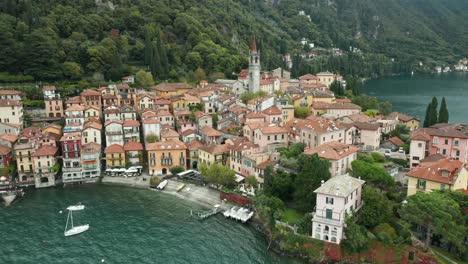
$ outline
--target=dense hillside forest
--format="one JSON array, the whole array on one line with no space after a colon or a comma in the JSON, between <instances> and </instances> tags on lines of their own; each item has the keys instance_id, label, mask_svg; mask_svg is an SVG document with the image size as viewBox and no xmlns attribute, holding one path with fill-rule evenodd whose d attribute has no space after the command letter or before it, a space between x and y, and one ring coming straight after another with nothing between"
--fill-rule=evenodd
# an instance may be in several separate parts
<instances>
[{"instance_id":1,"label":"dense hillside forest","mask_svg":"<svg viewBox=\"0 0 468 264\"><path fill-rule=\"evenodd\" d=\"M271 0L116 0L112 1L100 0L2 0L0 4L0 70L3 81L52 80L76 80L87 78L115 80L140 68L151 71L156 80L188 80L195 75L212 79L226 77L232 79L239 70L247 65L247 54L253 35L257 36L263 69L268 70L285 65L283 55L287 53L291 55L293 63L292 71L294 76L309 72L328 70L356 76L372 76L403 72L432 69L433 65L443 65L468 55L468 1L456 0ZM310 47L299 43L304 39L325 51L310 58ZM333 47L345 51L340 57L330 51Z\"/></svg>"}]
</instances>

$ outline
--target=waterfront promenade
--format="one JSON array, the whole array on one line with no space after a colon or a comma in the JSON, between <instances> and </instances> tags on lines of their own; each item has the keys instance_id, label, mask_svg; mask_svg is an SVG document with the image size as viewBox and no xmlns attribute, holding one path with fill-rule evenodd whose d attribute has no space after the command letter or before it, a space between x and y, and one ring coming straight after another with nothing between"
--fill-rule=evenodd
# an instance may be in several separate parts
<instances>
[{"instance_id":1,"label":"waterfront promenade","mask_svg":"<svg viewBox=\"0 0 468 264\"><path fill-rule=\"evenodd\" d=\"M182 182L171 179L168 180L168 183L164 190L157 190L149 188L150 177L145 175L138 177L113 177L107 176L103 177L102 182L103 184L118 185L132 187L149 189L150 191L157 191L166 193L188 201L196 203L202 206L207 208L211 208L217 204L221 205L223 210L227 209L227 204L220 199L220 195L218 191L211 189L207 187L186 183L186 187L177 193L177 188L185 182Z\"/></svg>"}]
</instances>

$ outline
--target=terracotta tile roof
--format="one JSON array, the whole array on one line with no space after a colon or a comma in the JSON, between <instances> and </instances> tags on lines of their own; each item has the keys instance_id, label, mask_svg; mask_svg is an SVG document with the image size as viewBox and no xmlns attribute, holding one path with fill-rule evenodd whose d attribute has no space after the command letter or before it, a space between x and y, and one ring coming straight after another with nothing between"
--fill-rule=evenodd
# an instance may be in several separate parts
<instances>
[{"instance_id":1,"label":"terracotta tile roof","mask_svg":"<svg viewBox=\"0 0 468 264\"><path fill-rule=\"evenodd\" d=\"M130 141L124 144L124 150L127 151L142 151L143 149L143 145L139 142Z\"/></svg>"},{"instance_id":2,"label":"terracotta tile roof","mask_svg":"<svg viewBox=\"0 0 468 264\"><path fill-rule=\"evenodd\" d=\"M308 149L304 151L304 154L311 155L316 154L320 157L325 159L334 160L338 160L342 159L359 151L359 148L352 145L349 145L335 141L333 142L329 142L321 145L314 148Z\"/></svg>"},{"instance_id":3,"label":"terracotta tile roof","mask_svg":"<svg viewBox=\"0 0 468 264\"><path fill-rule=\"evenodd\" d=\"M247 150L255 148L258 148L259 146L258 144L254 143L246 138L244 137L237 137L239 138L232 139L232 144L230 144L230 148L235 151L240 151Z\"/></svg>"},{"instance_id":4,"label":"terracotta tile roof","mask_svg":"<svg viewBox=\"0 0 468 264\"><path fill-rule=\"evenodd\" d=\"M155 116L150 116L152 117L147 117L142 120L142 123L145 124L156 124L160 123L159 118Z\"/></svg>"},{"instance_id":5,"label":"terracotta tile roof","mask_svg":"<svg viewBox=\"0 0 468 264\"><path fill-rule=\"evenodd\" d=\"M109 120L105 122L104 126L107 126L113 123L117 123L118 124L123 125L123 121L122 121L119 119L111 119L113 120Z\"/></svg>"},{"instance_id":6,"label":"terracotta tile roof","mask_svg":"<svg viewBox=\"0 0 468 264\"><path fill-rule=\"evenodd\" d=\"M264 96L254 99L250 100L246 103L251 104L257 105L255 104L260 103L272 98L274 97L270 95L264 95Z\"/></svg>"},{"instance_id":7,"label":"terracotta tile roof","mask_svg":"<svg viewBox=\"0 0 468 264\"><path fill-rule=\"evenodd\" d=\"M124 121L123 124L124 127L131 127L140 126L140 122L137 120L130 120L128 119Z\"/></svg>"},{"instance_id":8,"label":"terracotta tile roof","mask_svg":"<svg viewBox=\"0 0 468 264\"><path fill-rule=\"evenodd\" d=\"M21 132L21 136L22 135L26 137L30 137L41 133L41 129L38 127L31 126L31 127L24 128Z\"/></svg>"},{"instance_id":9,"label":"terracotta tile roof","mask_svg":"<svg viewBox=\"0 0 468 264\"><path fill-rule=\"evenodd\" d=\"M319 80L317 79L319 78L314 75L310 74L306 74L304 75L299 77L299 80L303 81L306 80Z\"/></svg>"},{"instance_id":10,"label":"terracotta tile roof","mask_svg":"<svg viewBox=\"0 0 468 264\"><path fill-rule=\"evenodd\" d=\"M270 166L274 166L275 164L275 163L269 160L265 161L257 165L256 167L262 170L266 169L266 167Z\"/></svg>"},{"instance_id":11,"label":"terracotta tile roof","mask_svg":"<svg viewBox=\"0 0 468 264\"><path fill-rule=\"evenodd\" d=\"M51 132L47 132L41 136L43 137L41 138L49 139L55 141L59 141L61 137L61 136L62 135Z\"/></svg>"},{"instance_id":12,"label":"terracotta tile roof","mask_svg":"<svg viewBox=\"0 0 468 264\"><path fill-rule=\"evenodd\" d=\"M418 119L412 116L402 113L397 112L393 112L389 114L389 117L393 119L395 118L399 118L397 119L400 120L404 122L409 122L407 121L415 120L419 121Z\"/></svg>"},{"instance_id":13,"label":"terracotta tile roof","mask_svg":"<svg viewBox=\"0 0 468 264\"><path fill-rule=\"evenodd\" d=\"M21 126L21 124L9 123L2 123L2 125L10 126L11 127L20 128Z\"/></svg>"},{"instance_id":14,"label":"terracotta tile roof","mask_svg":"<svg viewBox=\"0 0 468 264\"><path fill-rule=\"evenodd\" d=\"M2 99L0 99L0 107L11 106L22 106L22 102L18 100Z\"/></svg>"},{"instance_id":15,"label":"terracotta tile roof","mask_svg":"<svg viewBox=\"0 0 468 264\"><path fill-rule=\"evenodd\" d=\"M61 142L72 140L72 141L76 141L81 140L81 133L79 132L75 132L71 133L65 133L60 139Z\"/></svg>"},{"instance_id":16,"label":"terracotta tile roof","mask_svg":"<svg viewBox=\"0 0 468 264\"><path fill-rule=\"evenodd\" d=\"M165 99L160 99L156 100L154 104L157 105L169 105L170 103L170 101Z\"/></svg>"},{"instance_id":17,"label":"terracotta tile roof","mask_svg":"<svg viewBox=\"0 0 468 264\"><path fill-rule=\"evenodd\" d=\"M209 115L201 111L197 111L194 113L195 117L195 118L200 119L198 118L205 117L209 117Z\"/></svg>"},{"instance_id":18,"label":"terracotta tile roof","mask_svg":"<svg viewBox=\"0 0 468 264\"><path fill-rule=\"evenodd\" d=\"M82 145L81 149L81 153L92 153L101 152L101 145L94 142L92 142Z\"/></svg>"},{"instance_id":19,"label":"terracotta tile roof","mask_svg":"<svg viewBox=\"0 0 468 264\"><path fill-rule=\"evenodd\" d=\"M125 151L123 147L124 146L122 146L118 144L114 144L106 148L104 152L106 153L104 154L120 153L124 153Z\"/></svg>"},{"instance_id":20,"label":"terracotta tile roof","mask_svg":"<svg viewBox=\"0 0 468 264\"><path fill-rule=\"evenodd\" d=\"M261 80L260 81L260 85L270 85L274 84L274 80L270 79L263 79Z\"/></svg>"},{"instance_id":21,"label":"terracotta tile roof","mask_svg":"<svg viewBox=\"0 0 468 264\"><path fill-rule=\"evenodd\" d=\"M98 130L102 130L102 124L95 122L86 122L83 127L83 131L89 128L93 128Z\"/></svg>"},{"instance_id":22,"label":"terracotta tile roof","mask_svg":"<svg viewBox=\"0 0 468 264\"><path fill-rule=\"evenodd\" d=\"M162 139L163 138L179 138L180 136L178 132L171 128L162 128L160 134Z\"/></svg>"},{"instance_id":23,"label":"terracotta tile roof","mask_svg":"<svg viewBox=\"0 0 468 264\"><path fill-rule=\"evenodd\" d=\"M436 182L452 185L455 181L458 176L459 172L464 168L463 162L457 160L447 159L442 159L432 163L428 166L424 166L424 164L421 164L421 167L417 167L407 173L407 176Z\"/></svg>"},{"instance_id":24,"label":"terracotta tile roof","mask_svg":"<svg viewBox=\"0 0 468 264\"><path fill-rule=\"evenodd\" d=\"M152 90L163 91L174 91L182 89L193 89L193 86L190 85L186 83L161 83L161 84L151 87Z\"/></svg>"},{"instance_id":25,"label":"terracotta tile roof","mask_svg":"<svg viewBox=\"0 0 468 264\"><path fill-rule=\"evenodd\" d=\"M359 106L355 104L351 103L331 103L331 104L323 102L315 102L312 104L312 108L317 109L345 109L360 110L363 109Z\"/></svg>"},{"instance_id":26,"label":"terracotta tile roof","mask_svg":"<svg viewBox=\"0 0 468 264\"><path fill-rule=\"evenodd\" d=\"M191 150L197 150L201 147L204 146L201 142L195 139L192 140L192 141L185 143L188 149Z\"/></svg>"},{"instance_id":27,"label":"terracotta tile roof","mask_svg":"<svg viewBox=\"0 0 468 264\"><path fill-rule=\"evenodd\" d=\"M404 144L405 144L400 138L396 137L391 137L393 138L389 138L388 141L389 141L396 146L400 146Z\"/></svg>"},{"instance_id":28,"label":"terracotta tile roof","mask_svg":"<svg viewBox=\"0 0 468 264\"><path fill-rule=\"evenodd\" d=\"M88 89L84 91L79 95L84 96L100 96L103 95L99 92L95 90L91 89Z\"/></svg>"},{"instance_id":29,"label":"terracotta tile roof","mask_svg":"<svg viewBox=\"0 0 468 264\"><path fill-rule=\"evenodd\" d=\"M225 144L219 144L221 145L214 144L212 145L206 145L199 148L201 150L211 154L216 154L229 153L229 146Z\"/></svg>"},{"instance_id":30,"label":"terracotta tile roof","mask_svg":"<svg viewBox=\"0 0 468 264\"><path fill-rule=\"evenodd\" d=\"M358 114L353 114L340 118L340 120L342 120L347 117L348 118L352 120L350 121L357 122L366 122L364 123L370 122L374 120L376 120L375 119L371 117L361 113L356 113Z\"/></svg>"},{"instance_id":31,"label":"terracotta tile roof","mask_svg":"<svg viewBox=\"0 0 468 264\"><path fill-rule=\"evenodd\" d=\"M172 116L172 114L168 111L164 109L159 109L161 110L158 110L156 115L157 117L166 116Z\"/></svg>"},{"instance_id":32,"label":"terracotta tile roof","mask_svg":"<svg viewBox=\"0 0 468 264\"><path fill-rule=\"evenodd\" d=\"M144 118L150 117L152 116L156 116L156 111L150 109L146 109L141 113L141 117Z\"/></svg>"},{"instance_id":33,"label":"terracotta tile roof","mask_svg":"<svg viewBox=\"0 0 468 264\"><path fill-rule=\"evenodd\" d=\"M224 134L215 129L209 126L203 126L201 129L201 130L206 136L215 137L221 136Z\"/></svg>"},{"instance_id":34,"label":"terracotta tile roof","mask_svg":"<svg viewBox=\"0 0 468 264\"><path fill-rule=\"evenodd\" d=\"M11 134L3 134L1 135L0 136L0 140L2 140L14 143L15 142L18 140L18 136Z\"/></svg>"},{"instance_id":35,"label":"terracotta tile roof","mask_svg":"<svg viewBox=\"0 0 468 264\"><path fill-rule=\"evenodd\" d=\"M151 143L146 144L146 150L148 151L163 150L172 149L179 150L183 150L187 149L187 147L184 143L177 139L173 139L171 140L163 141L159 142Z\"/></svg>"},{"instance_id":36,"label":"terracotta tile roof","mask_svg":"<svg viewBox=\"0 0 468 264\"><path fill-rule=\"evenodd\" d=\"M247 79L249 72L249 70L247 69L241 69L241 70L238 75L238 79L240 80Z\"/></svg>"},{"instance_id":37,"label":"terracotta tile roof","mask_svg":"<svg viewBox=\"0 0 468 264\"><path fill-rule=\"evenodd\" d=\"M410 135L411 140L429 141L431 138L430 134L427 133L427 129L418 129L413 131L412 131Z\"/></svg>"},{"instance_id":38,"label":"terracotta tile roof","mask_svg":"<svg viewBox=\"0 0 468 264\"><path fill-rule=\"evenodd\" d=\"M258 128L270 125L269 123L263 122L256 122L252 123L246 123L245 126L249 127L250 130L254 130Z\"/></svg>"},{"instance_id":39,"label":"terracotta tile roof","mask_svg":"<svg viewBox=\"0 0 468 264\"><path fill-rule=\"evenodd\" d=\"M337 98L335 99L336 103L351 103L351 100L348 98Z\"/></svg>"},{"instance_id":40,"label":"terracotta tile roof","mask_svg":"<svg viewBox=\"0 0 468 264\"><path fill-rule=\"evenodd\" d=\"M333 131L344 129L344 126L341 124L325 118L313 116L311 116L306 119L307 121L296 124L295 128L298 129L306 129L315 131L319 133L325 133Z\"/></svg>"},{"instance_id":41,"label":"terracotta tile roof","mask_svg":"<svg viewBox=\"0 0 468 264\"><path fill-rule=\"evenodd\" d=\"M246 117L248 120L249 118L252 119L263 118L264 120L265 116L266 115L259 113L257 113L251 112L247 114Z\"/></svg>"},{"instance_id":42,"label":"terracotta tile roof","mask_svg":"<svg viewBox=\"0 0 468 264\"><path fill-rule=\"evenodd\" d=\"M463 124L438 124L431 126L428 130L429 134L433 136L449 137L462 138L468 138L468 126Z\"/></svg>"},{"instance_id":43,"label":"terracotta tile roof","mask_svg":"<svg viewBox=\"0 0 468 264\"><path fill-rule=\"evenodd\" d=\"M85 111L87 111L91 109L98 110L96 111L101 111L101 108L97 106L87 106L85 109Z\"/></svg>"},{"instance_id":44,"label":"terracotta tile roof","mask_svg":"<svg viewBox=\"0 0 468 264\"><path fill-rule=\"evenodd\" d=\"M174 115L177 116L182 116L187 115L188 117L191 113L191 111L186 109L183 109L179 110L174 110Z\"/></svg>"},{"instance_id":45,"label":"terracotta tile roof","mask_svg":"<svg viewBox=\"0 0 468 264\"><path fill-rule=\"evenodd\" d=\"M20 91L14 90L0 90L0 95L14 95L25 96L26 94Z\"/></svg>"},{"instance_id":46,"label":"terracotta tile roof","mask_svg":"<svg viewBox=\"0 0 468 264\"><path fill-rule=\"evenodd\" d=\"M274 134L287 133L288 131L284 127L270 126L266 126L264 127L257 128L263 133L261 134Z\"/></svg>"},{"instance_id":47,"label":"terracotta tile roof","mask_svg":"<svg viewBox=\"0 0 468 264\"><path fill-rule=\"evenodd\" d=\"M45 145L41 147L32 154L33 157L44 156L52 156L56 154L58 150L58 148L53 146L47 145Z\"/></svg>"},{"instance_id":48,"label":"terracotta tile roof","mask_svg":"<svg viewBox=\"0 0 468 264\"><path fill-rule=\"evenodd\" d=\"M120 109L111 107L109 107L104 110L104 114L118 114L120 113Z\"/></svg>"},{"instance_id":49,"label":"terracotta tile roof","mask_svg":"<svg viewBox=\"0 0 468 264\"><path fill-rule=\"evenodd\" d=\"M188 136L195 133L194 130L190 129L188 129L182 132L182 136Z\"/></svg>"},{"instance_id":50,"label":"terracotta tile roof","mask_svg":"<svg viewBox=\"0 0 468 264\"><path fill-rule=\"evenodd\" d=\"M82 101L80 96L74 96L76 97L72 97L65 101L66 104L78 104L82 102Z\"/></svg>"},{"instance_id":51,"label":"terracotta tile roof","mask_svg":"<svg viewBox=\"0 0 468 264\"><path fill-rule=\"evenodd\" d=\"M380 125L376 123L377 124L368 123L358 122L354 122L353 125L357 128L361 130L366 130L377 131L380 127Z\"/></svg>"},{"instance_id":52,"label":"terracotta tile roof","mask_svg":"<svg viewBox=\"0 0 468 264\"><path fill-rule=\"evenodd\" d=\"M282 113L280 109L276 106L274 106L276 105L272 106L268 108L261 112L264 114L269 115L281 115Z\"/></svg>"},{"instance_id":53,"label":"terracotta tile roof","mask_svg":"<svg viewBox=\"0 0 468 264\"><path fill-rule=\"evenodd\" d=\"M10 154L12 150L11 148L1 145L0 146L0 156L4 156Z\"/></svg>"},{"instance_id":54,"label":"terracotta tile roof","mask_svg":"<svg viewBox=\"0 0 468 264\"><path fill-rule=\"evenodd\" d=\"M436 154L430 155L425 158L421 160L420 159L420 163L427 163L439 161L439 160L447 158L443 155L438 153Z\"/></svg>"},{"instance_id":55,"label":"terracotta tile roof","mask_svg":"<svg viewBox=\"0 0 468 264\"><path fill-rule=\"evenodd\" d=\"M85 107L80 105L75 105L71 106L66 109L65 108L65 112L74 111L84 111L85 109Z\"/></svg>"}]
</instances>

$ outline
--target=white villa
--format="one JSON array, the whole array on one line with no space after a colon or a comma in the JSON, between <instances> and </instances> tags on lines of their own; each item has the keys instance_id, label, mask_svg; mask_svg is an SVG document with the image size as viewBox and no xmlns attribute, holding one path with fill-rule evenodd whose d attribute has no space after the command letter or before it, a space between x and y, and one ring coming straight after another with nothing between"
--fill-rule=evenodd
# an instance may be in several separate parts
<instances>
[{"instance_id":1,"label":"white villa","mask_svg":"<svg viewBox=\"0 0 468 264\"><path fill-rule=\"evenodd\" d=\"M365 181L352 177L347 174L343 175L337 176L331 178L320 187L314 191L317 195L316 201L316 207L312 221L312 237L318 239L325 241L339 244L343 239L345 220L347 214L352 214L353 210L357 211L363 206L361 197L362 191L362 187Z\"/></svg>"}]
</instances>

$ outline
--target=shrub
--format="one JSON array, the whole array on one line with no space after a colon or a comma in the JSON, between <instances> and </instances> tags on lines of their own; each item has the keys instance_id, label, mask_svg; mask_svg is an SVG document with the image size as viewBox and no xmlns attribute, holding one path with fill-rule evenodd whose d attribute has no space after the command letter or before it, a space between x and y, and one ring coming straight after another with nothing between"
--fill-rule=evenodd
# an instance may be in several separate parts
<instances>
[{"instance_id":1,"label":"shrub","mask_svg":"<svg viewBox=\"0 0 468 264\"><path fill-rule=\"evenodd\" d=\"M150 186L153 187L158 186L161 181L161 179L157 176L152 176L150 179Z\"/></svg>"},{"instance_id":2,"label":"shrub","mask_svg":"<svg viewBox=\"0 0 468 264\"><path fill-rule=\"evenodd\" d=\"M397 234L395 230L390 224L386 223L382 223L377 226L373 229L373 232L379 240L385 244L392 244L397 237Z\"/></svg>"},{"instance_id":3,"label":"shrub","mask_svg":"<svg viewBox=\"0 0 468 264\"><path fill-rule=\"evenodd\" d=\"M183 172L184 171L186 170L181 166L175 166L171 168L170 167L170 172L175 176L179 173Z\"/></svg>"},{"instance_id":4,"label":"shrub","mask_svg":"<svg viewBox=\"0 0 468 264\"><path fill-rule=\"evenodd\" d=\"M367 154L358 154L358 155L357 159L360 160L365 161L363 162L373 163L375 162L374 158L371 156Z\"/></svg>"},{"instance_id":5,"label":"shrub","mask_svg":"<svg viewBox=\"0 0 468 264\"><path fill-rule=\"evenodd\" d=\"M406 167L408 166L408 164L407 160L401 159L395 159L393 158L389 160L393 161L392 162L396 164L401 166Z\"/></svg>"},{"instance_id":6,"label":"shrub","mask_svg":"<svg viewBox=\"0 0 468 264\"><path fill-rule=\"evenodd\" d=\"M374 160L375 161L381 163L383 163L385 161L385 157L379 153L374 152L372 153L371 154L371 155Z\"/></svg>"}]
</instances>

